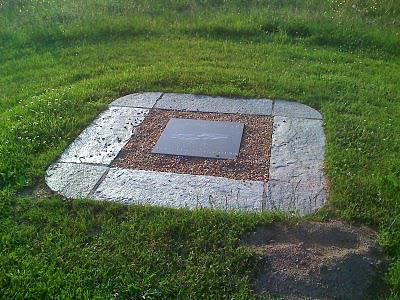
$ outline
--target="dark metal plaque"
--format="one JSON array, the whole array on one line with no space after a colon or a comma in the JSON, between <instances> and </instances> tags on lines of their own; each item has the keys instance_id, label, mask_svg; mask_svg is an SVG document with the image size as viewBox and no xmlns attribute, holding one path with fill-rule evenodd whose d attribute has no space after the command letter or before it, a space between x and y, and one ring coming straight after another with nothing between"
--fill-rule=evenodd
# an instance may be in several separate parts
<instances>
[{"instance_id":1,"label":"dark metal plaque","mask_svg":"<svg viewBox=\"0 0 400 300\"><path fill-rule=\"evenodd\" d=\"M244 128L244 124L236 122L214 121L187 119L183 119L171 118L152 151L152 153L197 157L227 159L232 159L236 158L239 152Z\"/></svg>"}]
</instances>

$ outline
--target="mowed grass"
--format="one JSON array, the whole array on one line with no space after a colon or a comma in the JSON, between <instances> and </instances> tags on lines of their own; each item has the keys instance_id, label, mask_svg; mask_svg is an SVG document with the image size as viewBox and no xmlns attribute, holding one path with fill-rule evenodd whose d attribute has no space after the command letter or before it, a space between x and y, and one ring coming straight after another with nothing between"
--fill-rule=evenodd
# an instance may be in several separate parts
<instances>
[{"instance_id":1,"label":"mowed grass","mask_svg":"<svg viewBox=\"0 0 400 300\"><path fill-rule=\"evenodd\" d=\"M46 168L96 115L114 99L125 94L140 91L184 92L231 96L262 97L299 101L321 110L327 139L326 170L331 189L329 204L314 219L338 218L376 228L379 232L380 243L392 261L385 276L386 292L370 296L397 299L400 295L400 6L397 1L334 1L291 0L281 1L148 1L106 0L0 1L0 270L0 298L136 298L154 299L167 298L253 298L251 282L257 270L258 257L240 243L240 237L257 225L277 220L298 218L274 214L252 215L217 212L176 210L142 207L127 207L116 204L87 201L66 201L57 197L37 198L20 195L27 188L42 184Z\"/></svg>"}]
</instances>

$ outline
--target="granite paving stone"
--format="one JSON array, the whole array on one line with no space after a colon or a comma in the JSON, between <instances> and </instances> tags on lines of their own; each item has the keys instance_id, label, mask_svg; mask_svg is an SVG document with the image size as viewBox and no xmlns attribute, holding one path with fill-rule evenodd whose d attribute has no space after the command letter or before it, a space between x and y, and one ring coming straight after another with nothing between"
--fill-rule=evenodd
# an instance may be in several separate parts
<instances>
[{"instance_id":1,"label":"granite paving stone","mask_svg":"<svg viewBox=\"0 0 400 300\"><path fill-rule=\"evenodd\" d=\"M156 108L189 111L209 112L226 113L253 114L251 115L272 115L272 100L266 99L233 99L221 97L214 97L202 95L181 94L165 93L155 105Z\"/></svg>"},{"instance_id":2,"label":"granite paving stone","mask_svg":"<svg viewBox=\"0 0 400 300\"><path fill-rule=\"evenodd\" d=\"M137 126L141 124L145 117L149 113L147 109L124 107L110 107L97 118L92 124L88 126L66 150L62 155L60 159L61 162L89 163L106 164L110 164L130 138Z\"/></svg>"},{"instance_id":3,"label":"granite paving stone","mask_svg":"<svg viewBox=\"0 0 400 300\"><path fill-rule=\"evenodd\" d=\"M287 211L302 215L307 215L322 207L326 200L327 196L326 189L320 184L324 179L317 176L315 177L306 177L293 179L289 182L285 181L272 179L268 181L266 192L266 204L265 209L268 210Z\"/></svg>"},{"instance_id":4,"label":"granite paving stone","mask_svg":"<svg viewBox=\"0 0 400 300\"><path fill-rule=\"evenodd\" d=\"M153 108L157 100L161 97L162 93L158 92L147 92L145 93L140 93L130 94L120 98L111 103L110 106L135 107L142 108Z\"/></svg>"},{"instance_id":5,"label":"granite paving stone","mask_svg":"<svg viewBox=\"0 0 400 300\"><path fill-rule=\"evenodd\" d=\"M276 116L299 118L322 119L322 117L320 113L316 110L308 106L301 103L281 100L275 100L274 103L273 115Z\"/></svg>"},{"instance_id":6,"label":"granite paving stone","mask_svg":"<svg viewBox=\"0 0 400 300\"><path fill-rule=\"evenodd\" d=\"M111 168L106 177L94 193L94 198L99 199L117 201L132 204L145 204L171 207L200 208L231 209L257 211L261 210L263 198L263 187L264 183L261 181L243 181L230 179L219 177L161 172L115 168Z\"/></svg>"},{"instance_id":7,"label":"granite paving stone","mask_svg":"<svg viewBox=\"0 0 400 300\"><path fill-rule=\"evenodd\" d=\"M109 168L105 166L85 164L67 163L55 163L47 170L46 177L46 183L52 190L68 198L83 198L87 197L103 175Z\"/></svg>"},{"instance_id":8,"label":"granite paving stone","mask_svg":"<svg viewBox=\"0 0 400 300\"><path fill-rule=\"evenodd\" d=\"M270 174L272 174L280 168L302 166L307 165L315 167L312 163L323 162L324 155L325 139L321 120L280 117L274 117L273 138L271 152L272 157L270 162L271 166L270 170Z\"/></svg>"},{"instance_id":9,"label":"granite paving stone","mask_svg":"<svg viewBox=\"0 0 400 300\"><path fill-rule=\"evenodd\" d=\"M326 199L326 185L323 173L323 164L325 141L321 120L280 117L274 117L274 127L271 151L269 174L269 179L267 191L267 208L271 209L288 210L296 210L301 214L306 214L311 212L322 206Z\"/></svg>"}]
</instances>

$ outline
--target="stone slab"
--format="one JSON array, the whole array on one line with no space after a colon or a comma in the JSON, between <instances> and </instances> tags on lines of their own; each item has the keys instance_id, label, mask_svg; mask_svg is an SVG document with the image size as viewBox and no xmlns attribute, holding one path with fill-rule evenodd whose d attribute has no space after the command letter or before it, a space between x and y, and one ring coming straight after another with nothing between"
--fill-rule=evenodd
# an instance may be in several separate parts
<instances>
[{"instance_id":1,"label":"stone slab","mask_svg":"<svg viewBox=\"0 0 400 300\"><path fill-rule=\"evenodd\" d=\"M265 209L291 211L304 215L313 212L324 204L327 198L327 190L323 170L325 139L322 126L321 114L313 109L302 104L275 100L273 112L271 99L232 99L197 95L175 94L166 94L158 100L162 93L141 93L127 96L117 100L90 125L79 136L62 155L59 161L47 170L46 181L51 189L67 197L73 198L92 197L99 199L123 202L133 204L146 204L173 207L231 209L251 211L260 211ZM134 132L136 126L140 125L150 110L142 108L135 108L134 106L152 107L153 105L159 108L194 111L264 115L274 114L274 130L272 140L269 175L270 181L266 183L259 181L242 181L218 177L113 168L107 167L115 158Z\"/></svg>"},{"instance_id":2,"label":"stone slab","mask_svg":"<svg viewBox=\"0 0 400 300\"><path fill-rule=\"evenodd\" d=\"M273 139L271 148L270 169L270 178L275 179L284 179L283 174L300 174L305 172L309 169L315 171L322 172L323 164L325 142L325 138L322 126L322 121L313 119L304 119L281 117L274 117Z\"/></svg>"},{"instance_id":3,"label":"stone slab","mask_svg":"<svg viewBox=\"0 0 400 300\"><path fill-rule=\"evenodd\" d=\"M272 101L268 99L233 99L221 97L214 97L201 95L166 93L161 98L155 105L156 108L165 109L169 109L187 111L212 112L219 113L233 113L257 115L272 115Z\"/></svg>"},{"instance_id":4,"label":"stone slab","mask_svg":"<svg viewBox=\"0 0 400 300\"><path fill-rule=\"evenodd\" d=\"M49 167L46 174L46 183L52 190L68 198L83 198L87 197L103 175L109 169L106 166L70 163L56 163Z\"/></svg>"},{"instance_id":5,"label":"stone slab","mask_svg":"<svg viewBox=\"0 0 400 300\"><path fill-rule=\"evenodd\" d=\"M171 118L152 151L152 153L198 157L225 159L233 159L237 157L239 153L242 137L244 127L244 123L219 121L200 120L177 118Z\"/></svg>"},{"instance_id":6,"label":"stone slab","mask_svg":"<svg viewBox=\"0 0 400 300\"><path fill-rule=\"evenodd\" d=\"M322 207L326 201L327 195L327 191L320 183L325 179L318 177L312 178L308 177L306 178L300 178L294 179L289 182L278 180L271 180L267 182L266 193L267 196L265 209L275 211L273 210L292 212L301 215L305 215L313 213L316 210Z\"/></svg>"},{"instance_id":7,"label":"stone slab","mask_svg":"<svg viewBox=\"0 0 400 300\"><path fill-rule=\"evenodd\" d=\"M274 117L274 127L271 151L269 175L270 180L267 187L267 208L291 211L295 210L302 214L307 214L321 207L326 200L327 194L326 189L326 185L323 173L323 165L325 141L321 120L311 119L305 119L282 117Z\"/></svg>"},{"instance_id":8,"label":"stone slab","mask_svg":"<svg viewBox=\"0 0 400 300\"><path fill-rule=\"evenodd\" d=\"M210 208L228 210L260 211L263 206L263 189L264 183L260 181L242 181L218 177L183 174L167 173L151 171L123 169L121 168L111 168L106 176L93 195L96 199L117 201L129 204L140 204L179 208Z\"/></svg>"},{"instance_id":9,"label":"stone slab","mask_svg":"<svg viewBox=\"0 0 400 300\"><path fill-rule=\"evenodd\" d=\"M276 116L299 118L322 119L322 117L320 113L316 110L308 106L301 103L281 100L275 100L274 103L273 115Z\"/></svg>"},{"instance_id":10,"label":"stone slab","mask_svg":"<svg viewBox=\"0 0 400 300\"><path fill-rule=\"evenodd\" d=\"M158 92L147 92L145 93L140 93L130 94L120 98L111 103L110 106L135 107L140 108L153 108L153 107L159 98L161 97L162 93Z\"/></svg>"},{"instance_id":11,"label":"stone slab","mask_svg":"<svg viewBox=\"0 0 400 300\"><path fill-rule=\"evenodd\" d=\"M131 137L134 131L136 126L140 125L149 111L147 109L124 107L110 107L105 111L90 125L84 130L72 144L68 147L59 160L62 162L88 163L101 164L110 164Z\"/></svg>"}]
</instances>

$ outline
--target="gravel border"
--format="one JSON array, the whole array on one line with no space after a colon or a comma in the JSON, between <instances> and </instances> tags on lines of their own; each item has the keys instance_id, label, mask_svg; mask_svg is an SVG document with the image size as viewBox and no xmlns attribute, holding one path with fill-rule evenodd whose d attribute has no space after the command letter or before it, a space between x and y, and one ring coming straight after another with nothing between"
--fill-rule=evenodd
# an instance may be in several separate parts
<instances>
[{"instance_id":1,"label":"gravel border","mask_svg":"<svg viewBox=\"0 0 400 300\"><path fill-rule=\"evenodd\" d=\"M122 150L112 165L122 168L168 172L184 174L217 176L240 180L268 181L268 171L270 150L272 135L272 118L264 116L211 113L187 112L153 109L136 131L130 140ZM150 153L168 122L171 118L182 118L221 121L227 121L244 123L245 127L240 151L237 159L211 159L155 154Z\"/></svg>"},{"instance_id":2,"label":"gravel border","mask_svg":"<svg viewBox=\"0 0 400 300\"><path fill-rule=\"evenodd\" d=\"M240 191L251 182L258 186L263 186L261 198L258 188L255 194L257 205L243 205L205 206L215 208L258 211L263 210L280 210L293 212L303 215L314 212L327 201L327 188L323 172L323 164L325 141L320 113L309 107L299 103L279 100L257 99L232 99L199 95L150 93L138 93L118 99L76 138L60 158L47 171L46 182L53 191L69 198L85 197L132 203L153 204L163 206L181 207L178 200L181 194L195 201L187 195L195 192L190 188L201 186L204 191L203 197L212 197L216 192L221 199L230 199L234 185ZM115 196L100 197L109 193L103 189L103 182L107 183L111 191L120 184L119 178L114 176L114 169L109 167L153 107L164 109L171 109L172 105L175 110L185 111L247 114L273 117L274 128L272 138L269 179L266 184L262 181L237 180L213 176L180 174L153 171L125 170L121 174L129 173L128 179L139 177L146 171L147 181L139 185L129 182L124 186L128 188ZM167 177L177 178L181 175L190 176L190 181L177 179L180 184L163 180ZM228 180L230 188L217 189L215 185L220 180ZM159 183L156 188L148 187L147 182ZM185 207L197 207L189 204L185 202ZM245 192L247 198L251 200L250 193ZM133 197L131 189L137 190ZM100 166L105 169L95 169ZM173 187L172 191L168 186Z\"/></svg>"}]
</instances>

